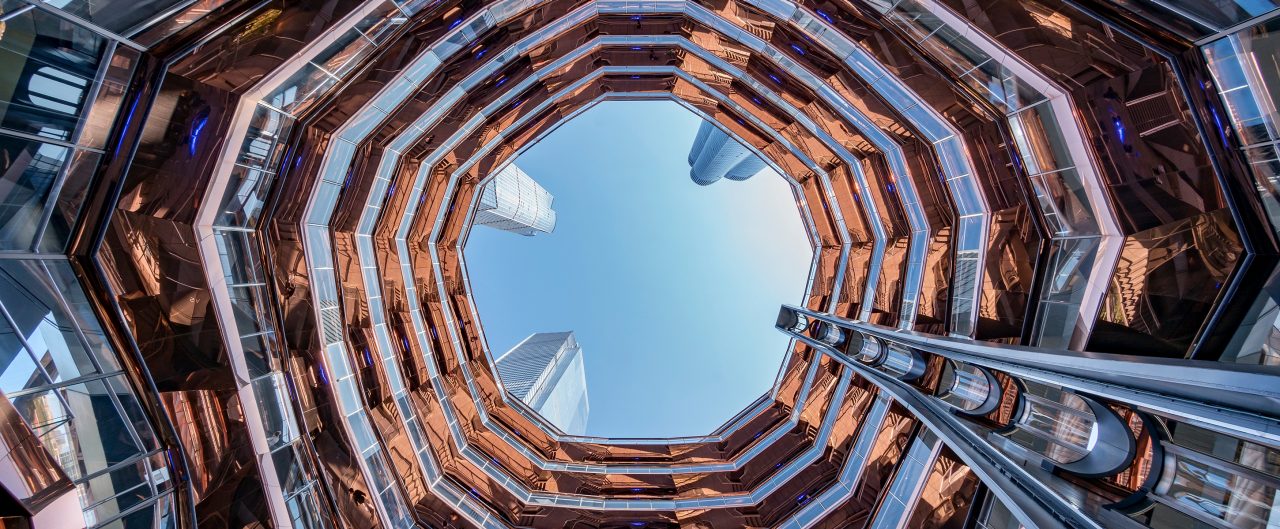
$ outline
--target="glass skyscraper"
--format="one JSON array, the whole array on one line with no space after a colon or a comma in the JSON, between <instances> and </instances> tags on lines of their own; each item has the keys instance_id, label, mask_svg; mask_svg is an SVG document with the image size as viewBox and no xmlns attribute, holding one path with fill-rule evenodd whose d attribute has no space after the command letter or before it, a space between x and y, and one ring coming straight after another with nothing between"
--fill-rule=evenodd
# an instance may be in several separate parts
<instances>
[{"instance_id":1,"label":"glass skyscraper","mask_svg":"<svg viewBox=\"0 0 1280 529\"><path fill-rule=\"evenodd\" d=\"M747 179L753 176L765 167L765 162L742 144L708 121L702 121L688 156L691 180L700 185L709 185L723 178L739 181Z\"/></svg>"},{"instance_id":2,"label":"glass skyscraper","mask_svg":"<svg viewBox=\"0 0 1280 529\"><path fill-rule=\"evenodd\" d=\"M497 173L489 183L485 185L480 194L474 224L502 230L526 236L532 236L538 233L550 233L554 230L556 215L552 205L554 197L526 173L514 164L509 164Z\"/></svg>"},{"instance_id":3,"label":"glass skyscraper","mask_svg":"<svg viewBox=\"0 0 1280 529\"><path fill-rule=\"evenodd\" d=\"M495 361L499 376L506 390L567 434L584 435L589 416L589 402L584 361L581 349L572 331L552 333L534 333Z\"/></svg>"},{"instance_id":4,"label":"glass skyscraper","mask_svg":"<svg viewBox=\"0 0 1280 529\"><path fill-rule=\"evenodd\" d=\"M850 529L1274 529L1280 521L1280 3L1275 0L633 0L58 0L2 0L0 9L0 520L5 527L65 528ZM470 292L463 245L482 208L509 208L521 229L549 231L550 198L516 185L515 201L484 198L487 181L562 122L603 100L675 100L710 123L689 158L695 180L745 177L723 147L748 145L790 182L817 255L805 299L766 323L792 339L771 392L705 437L611 440L562 432L505 392Z\"/></svg>"}]
</instances>

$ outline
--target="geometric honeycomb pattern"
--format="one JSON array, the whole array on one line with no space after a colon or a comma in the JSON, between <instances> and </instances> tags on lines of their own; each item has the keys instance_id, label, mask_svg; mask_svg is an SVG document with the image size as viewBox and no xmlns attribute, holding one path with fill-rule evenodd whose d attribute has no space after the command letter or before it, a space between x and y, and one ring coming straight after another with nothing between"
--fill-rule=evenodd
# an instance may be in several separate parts
<instances>
[{"instance_id":1,"label":"geometric honeycomb pattern","mask_svg":"<svg viewBox=\"0 0 1280 529\"><path fill-rule=\"evenodd\" d=\"M1280 522L1280 337L1276 121L1267 60L1277 57L1271 6L1137 0L1118 4L1067 0L382 0L145 2L127 7L14 1L2 5L0 52L17 62L0 127L9 186L0 220L0 300L6 364L0 514L37 527L740 528L1267 527ZM610 439L566 435L502 389L471 294L462 251L482 187L525 149L599 102L671 100L735 136L788 178L816 251L804 302L780 308L776 329L793 339L772 391L707 436L670 439Z\"/></svg>"}]
</instances>

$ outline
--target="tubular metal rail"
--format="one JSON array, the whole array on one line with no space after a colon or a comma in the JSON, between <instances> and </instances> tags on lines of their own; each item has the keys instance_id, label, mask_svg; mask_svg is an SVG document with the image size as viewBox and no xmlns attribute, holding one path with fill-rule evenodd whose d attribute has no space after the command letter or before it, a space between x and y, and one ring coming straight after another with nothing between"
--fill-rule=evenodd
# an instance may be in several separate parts
<instances>
[{"instance_id":1,"label":"tubular metal rail","mask_svg":"<svg viewBox=\"0 0 1280 529\"><path fill-rule=\"evenodd\" d=\"M1211 467L1231 484L1243 479L1268 487L1275 487L1275 477L1167 442L1167 422L1191 425L1265 448L1280 445L1280 374L1273 369L1191 360L1163 360L1023 347L917 333L842 318L792 306L782 306L776 328L850 366L917 415L925 425L965 460L1022 524L1031 527L1108 527L1133 523L1123 515L1160 503L1215 527L1233 526L1171 496L1171 486L1185 474L1184 462ZM1144 483L1121 501L1107 501L1102 490L1107 479L1139 467L1146 468ZM1143 457L1147 466L1134 462Z\"/></svg>"}]
</instances>

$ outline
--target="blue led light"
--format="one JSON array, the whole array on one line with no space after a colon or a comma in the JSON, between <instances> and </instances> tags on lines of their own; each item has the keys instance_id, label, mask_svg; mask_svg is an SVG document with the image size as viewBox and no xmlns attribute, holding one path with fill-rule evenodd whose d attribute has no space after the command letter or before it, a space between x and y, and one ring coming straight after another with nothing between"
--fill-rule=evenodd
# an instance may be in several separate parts
<instances>
[{"instance_id":1,"label":"blue led light","mask_svg":"<svg viewBox=\"0 0 1280 529\"><path fill-rule=\"evenodd\" d=\"M127 115L123 130L128 131L138 106L139 98L134 98L134 100ZM119 154L121 146L128 142L121 141L116 143L115 153Z\"/></svg>"},{"instance_id":2,"label":"blue led light","mask_svg":"<svg viewBox=\"0 0 1280 529\"><path fill-rule=\"evenodd\" d=\"M1218 132L1221 139L1225 142L1227 141L1227 134L1225 129L1221 121L1217 112L1213 107L1209 107L1210 112L1213 120Z\"/></svg>"},{"instance_id":3,"label":"blue led light","mask_svg":"<svg viewBox=\"0 0 1280 529\"><path fill-rule=\"evenodd\" d=\"M462 19L457 19L450 23L448 27L448 29L452 29L458 26L462 21Z\"/></svg>"},{"instance_id":4,"label":"blue led light","mask_svg":"<svg viewBox=\"0 0 1280 529\"><path fill-rule=\"evenodd\" d=\"M195 156L200 135L207 124L208 116L203 116L192 125L192 131L189 144L189 151L191 156Z\"/></svg>"}]
</instances>

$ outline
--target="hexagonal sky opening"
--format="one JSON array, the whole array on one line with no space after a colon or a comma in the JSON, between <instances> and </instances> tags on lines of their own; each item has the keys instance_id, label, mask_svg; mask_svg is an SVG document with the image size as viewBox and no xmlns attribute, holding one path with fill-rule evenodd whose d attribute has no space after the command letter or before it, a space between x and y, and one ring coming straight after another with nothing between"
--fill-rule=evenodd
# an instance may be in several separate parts
<instances>
[{"instance_id":1,"label":"hexagonal sky opening","mask_svg":"<svg viewBox=\"0 0 1280 529\"><path fill-rule=\"evenodd\" d=\"M478 201L483 211L495 203L519 202L522 229L480 210L465 243L464 257L474 302L492 357L498 359L520 344L523 352L497 362L507 392L530 403L540 384L577 384L585 373L590 415L583 425L566 412L545 411L544 416L567 433L615 438L692 436L710 433L771 389L790 340L773 327L780 304L803 302L815 254L792 185L768 166L744 181L727 178L701 185L691 176L690 151L704 120L674 101L605 101L562 124L513 161L528 178L499 174L488 189L506 188ZM582 406L571 397L552 395L542 406ZM555 218L536 210L550 204ZM565 364L557 374L545 365ZM568 343L570 330L581 352Z\"/></svg>"}]
</instances>

